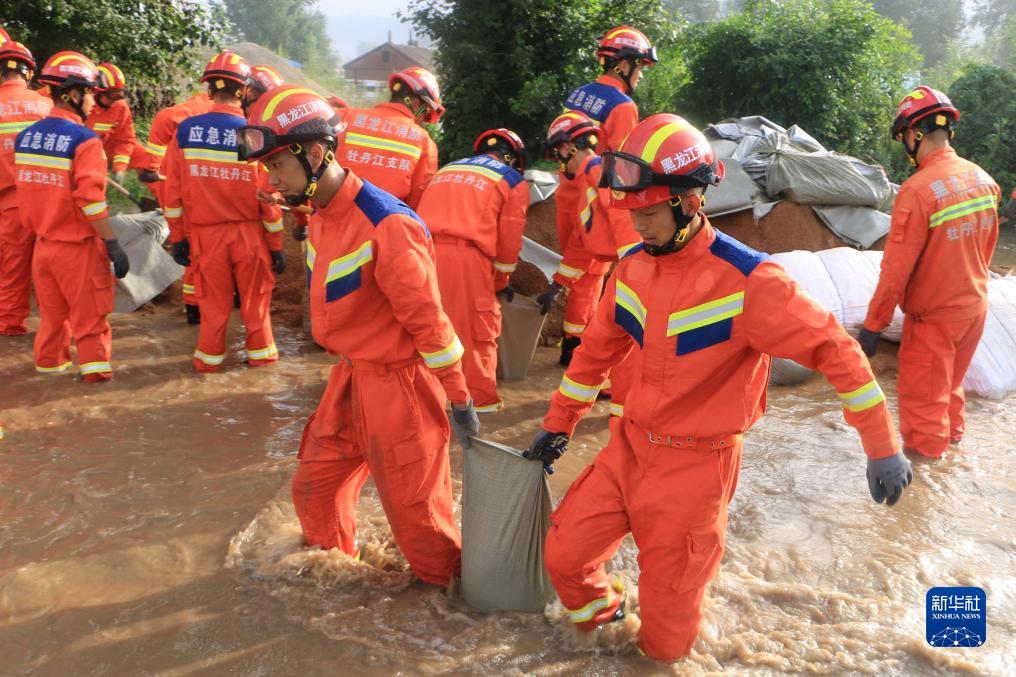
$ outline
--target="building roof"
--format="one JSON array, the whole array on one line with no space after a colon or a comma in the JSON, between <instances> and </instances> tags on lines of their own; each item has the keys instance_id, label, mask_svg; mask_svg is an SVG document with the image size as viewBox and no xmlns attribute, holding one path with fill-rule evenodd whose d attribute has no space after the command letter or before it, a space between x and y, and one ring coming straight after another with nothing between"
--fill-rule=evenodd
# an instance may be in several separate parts
<instances>
[{"instance_id":1,"label":"building roof","mask_svg":"<svg viewBox=\"0 0 1016 677\"><path fill-rule=\"evenodd\" d=\"M433 53L430 49L414 45L401 45L395 44L390 41L387 41L342 65L343 70L354 69L365 65L371 61L377 53L384 49L389 49L401 55L406 59L414 64L431 70Z\"/></svg>"}]
</instances>

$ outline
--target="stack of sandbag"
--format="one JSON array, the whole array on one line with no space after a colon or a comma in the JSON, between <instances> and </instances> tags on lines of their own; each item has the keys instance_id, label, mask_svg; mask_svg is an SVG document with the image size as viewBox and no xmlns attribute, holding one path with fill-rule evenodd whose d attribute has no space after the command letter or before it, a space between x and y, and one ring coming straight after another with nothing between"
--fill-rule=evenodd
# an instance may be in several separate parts
<instances>
[{"instance_id":1,"label":"stack of sandbag","mask_svg":"<svg viewBox=\"0 0 1016 677\"><path fill-rule=\"evenodd\" d=\"M169 236L168 224L161 212L151 211L138 214L123 214L110 217L110 224L113 232L130 261L130 273L116 283L114 312L121 313L131 312L154 298L182 276L184 269L173 261L161 246Z\"/></svg>"},{"instance_id":2,"label":"stack of sandbag","mask_svg":"<svg viewBox=\"0 0 1016 677\"><path fill-rule=\"evenodd\" d=\"M989 280L988 287L989 306L984 331L964 381L964 389L991 399L1001 399L1009 392L1016 391L1016 275Z\"/></svg>"}]
</instances>

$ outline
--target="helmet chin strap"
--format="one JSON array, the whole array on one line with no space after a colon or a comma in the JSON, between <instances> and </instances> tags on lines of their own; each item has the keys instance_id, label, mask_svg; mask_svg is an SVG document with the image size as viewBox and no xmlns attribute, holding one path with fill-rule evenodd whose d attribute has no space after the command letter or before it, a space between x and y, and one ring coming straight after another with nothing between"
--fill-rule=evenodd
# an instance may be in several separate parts
<instances>
[{"instance_id":1,"label":"helmet chin strap","mask_svg":"<svg viewBox=\"0 0 1016 677\"><path fill-rule=\"evenodd\" d=\"M920 145L924 137L924 133L919 130L911 128L913 131L915 139L913 150L908 147L905 140L905 131L904 136L901 140L908 157L910 164L915 167L918 166L917 158Z\"/></svg>"},{"instance_id":2,"label":"helmet chin strap","mask_svg":"<svg viewBox=\"0 0 1016 677\"><path fill-rule=\"evenodd\" d=\"M671 203L671 208L675 223L675 232L668 242L662 245L644 245L643 249L648 254L652 256L661 256L675 252L682 248L687 240L691 223L695 216L687 216L682 209L680 202L676 204Z\"/></svg>"},{"instance_id":3,"label":"helmet chin strap","mask_svg":"<svg viewBox=\"0 0 1016 677\"><path fill-rule=\"evenodd\" d=\"M291 206L298 206L307 202L316 192L319 180L328 166L334 159L334 154L332 148L327 148L321 163L315 171L312 167L307 157L306 149L300 144L292 144L289 149L302 165L308 182L307 186L302 194L294 196L286 196L285 201Z\"/></svg>"},{"instance_id":4,"label":"helmet chin strap","mask_svg":"<svg viewBox=\"0 0 1016 677\"><path fill-rule=\"evenodd\" d=\"M635 69L635 62L627 58L627 60L631 67L628 73L626 74L621 70L620 65L622 61L620 60L614 65L613 70L616 75L624 82L626 89L626 94L632 94L634 89L631 82L631 77Z\"/></svg>"},{"instance_id":5,"label":"helmet chin strap","mask_svg":"<svg viewBox=\"0 0 1016 677\"><path fill-rule=\"evenodd\" d=\"M82 93L81 101L75 102L70 96L70 89L63 91L60 95L60 99L72 107L82 120L83 122L87 120L88 116L83 110L84 93Z\"/></svg>"}]
</instances>

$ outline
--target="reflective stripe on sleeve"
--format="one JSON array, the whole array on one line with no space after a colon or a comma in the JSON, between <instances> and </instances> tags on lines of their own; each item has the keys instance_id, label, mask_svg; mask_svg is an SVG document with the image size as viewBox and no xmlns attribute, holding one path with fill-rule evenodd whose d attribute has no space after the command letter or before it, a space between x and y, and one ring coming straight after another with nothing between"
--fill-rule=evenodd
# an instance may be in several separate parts
<instances>
[{"instance_id":1,"label":"reflective stripe on sleeve","mask_svg":"<svg viewBox=\"0 0 1016 677\"><path fill-rule=\"evenodd\" d=\"M511 263L503 263L495 260L494 265L495 269L499 272L509 274L515 271L517 267L517 262Z\"/></svg>"},{"instance_id":2,"label":"reflective stripe on sleeve","mask_svg":"<svg viewBox=\"0 0 1016 677\"><path fill-rule=\"evenodd\" d=\"M438 369L452 364L459 360L464 353L464 348L457 336L455 336L451 344L439 351L431 353L426 353L420 352L427 366L432 369Z\"/></svg>"},{"instance_id":3,"label":"reflective stripe on sleeve","mask_svg":"<svg viewBox=\"0 0 1016 677\"><path fill-rule=\"evenodd\" d=\"M182 217L183 211L182 205L179 207L167 207L164 209L164 213L167 218L178 218Z\"/></svg>"},{"instance_id":4,"label":"reflective stripe on sleeve","mask_svg":"<svg viewBox=\"0 0 1016 677\"><path fill-rule=\"evenodd\" d=\"M149 142L146 146L146 150L151 154L161 158L164 156L167 150L167 146L162 146Z\"/></svg>"},{"instance_id":5,"label":"reflective stripe on sleeve","mask_svg":"<svg viewBox=\"0 0 1016 677\"><path fill-rule=\"evenodd\" d=\"M572 399L582 402L594 402L602 385L589 385L581 384L571 379L566 374L562 379L559 388L560 393Z\"/></svg>"},{"instance_id":6,"label":"reflective stripe on sleeve","mask_svg":"<svg viewBox=\"0 0 1016 677\"><path fill-rule=\"evenodd\" d=\"M853 412L860 412L875 406L880 403L885 401L885 397L877 381L873 381L853 391L845 393L838 393L839 398L842 400L844 407Z\"/></svg>"},{"instance_id":7,"label":"reflective stripe on sleeve","mask_svg":"<svg viewBox=\"0 0 1016 677\"><path fill-rule=\"evenodd\" d=\"M130 157L125 155L116 155L113 159L114 164L125 164L129 163Z\"/></svg>"},{"instance_id":8,"label":"reflective stripe on sleeve","mask_svg":"<svg viewBox=\"0 0 1016 677\"><path fill-rule=\"evenodd\" d=\"M107 210L107 204L104 200L99 202L95 202L87 205L82 208L83 213L88 216L93 216L101 213Z\"/></svg>"},{"instance_id":9,"label":"reflective stripe on sleeve","mask_svg":"<svg viewBox=\"0 0 1016 677\"><path fill-rule=\"evenodd\" d=\"M195 287L191 284L183 284L182 289L183 294L195 295Z\"/></svg>"},{"instance_id":10,"label":"reflective stripe on sleeve","mask_svg":"<svg viewBox=\"0 0 1016 677\"><path fill-rule=\"evenodd\" d=\"M564 333L575 335L582 334L587 326L571 323L564 320L562 327Z\"/></svg>"},{"instance_id":11,"label":"reflective stripe on sleeve","mask_svg":"<svg viewBox=\"0 0 1016 677\"><path fill-rule=\"evenodd\" d=\"M609 412L611 415L621 417L624 413L624 405L612 402L611 402L609 406Z\"/></svg>"},{"instance_id":12,"label":"reflective stripe on sleeve","mask_svg":"<svg viewBox=\"0 0 1016 677\"><path fill-rule=\"evenodd\" d=\"M279 220L270 222L268 221L263 221L263 225L266 230L271 233L275 233L283 231L283 223L281 219Z\"/></svg>"},{"instance_id":13,"label":"reflective stripe on sleeve","mask_svg":"<svg viewBox=\"0 0 1016 677\"><path fill-rule=\"evenodd\" d=\"M567 278L577 280L584 274L584 271L560 263L557 270L557 273Z\"/></svg>"}]
</instances>

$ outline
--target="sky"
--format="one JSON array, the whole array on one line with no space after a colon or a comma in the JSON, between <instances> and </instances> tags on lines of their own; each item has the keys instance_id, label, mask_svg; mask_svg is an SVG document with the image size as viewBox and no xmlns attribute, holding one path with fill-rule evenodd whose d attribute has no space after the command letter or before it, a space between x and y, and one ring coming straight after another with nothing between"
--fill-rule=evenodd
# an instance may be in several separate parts
<instances>
[{"instance_id":1,"label":"sky","mask_svg":"<svg viewBox=\"0 0 1016 677\"><path fill-rule=\"evenodd\" d=\"M333 47L339 54L343 62L349 61L360 53L385 41L390 30L395 43L406 44L411 26L401 23L395 16L395 12L409 5L409 0L318 0L318 6L328 19L328 31Z\"/></svg>"}]
</instances>

